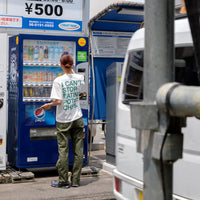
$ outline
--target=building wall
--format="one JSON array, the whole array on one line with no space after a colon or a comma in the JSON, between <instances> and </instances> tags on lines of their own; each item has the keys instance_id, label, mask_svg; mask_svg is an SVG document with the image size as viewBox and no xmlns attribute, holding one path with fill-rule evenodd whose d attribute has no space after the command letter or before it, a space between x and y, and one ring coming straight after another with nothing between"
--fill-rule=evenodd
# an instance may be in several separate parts
<instances>
[{"instance_id":1,"label":"building wall","mask_svg":"<svg viewBox=\"0 0 200 200\"><path fill-rule=\"evenodd\" d=\"M1 15L6 14L6 0L0 0L0 14L3 14Z\"/></svg>"}]
</instances>

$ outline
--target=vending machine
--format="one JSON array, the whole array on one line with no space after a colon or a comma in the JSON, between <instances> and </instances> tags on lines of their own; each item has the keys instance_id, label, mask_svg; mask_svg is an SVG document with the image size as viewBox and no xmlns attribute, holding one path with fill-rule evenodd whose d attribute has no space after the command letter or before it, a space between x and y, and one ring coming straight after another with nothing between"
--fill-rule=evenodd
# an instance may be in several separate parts
<instances>
[{"instance_id":1,"label":"vending machine","mask_svg":"<svg viewBox=\"0 0 200 200\"><path fill-rule=\"evenodd\" d=\"M1 121L0 126L0 170L5 170L6 168L6 162L7 158L6 153L6 143L7 134L6 136L7 118L7 66L8 60L7 62L8 54L8 38L7 34L3 33L0 33L0 45L1 43L0 52L1 57L0 62L0 123Z\"/></svg>"},{"instance_id":2,"label":"vending machine","mask_svg":"<svg viewBox=\"0 0 200 200\"><path fill-rule=\"evenodd\" d=\"M56 110L54 106L49 110L44 111L40 106L50 101L50 96L53 80L58 76L62 75L63 73L59 60L62 53L69 52L73 57L75 66L85 66L85 73L84 73L86 84L82 92L81 90L80 97L83 115L84 125L83 140L84 138L84 153L83 164L87 165L87 140L88 112L88 42L88 38L84 37L68 36L62 36L28 35L21 34L21 35L14 36L9 39L9 75L8 98L8 162L13 165L19 168L42 167L55 166L58 158L58 153L56 136L55 117ZM72 165L74 157L72 151L71 143L70 141L69 158L69 165ZM79 72L75 67L75 71Z\"/></svg>"}]
</instances>

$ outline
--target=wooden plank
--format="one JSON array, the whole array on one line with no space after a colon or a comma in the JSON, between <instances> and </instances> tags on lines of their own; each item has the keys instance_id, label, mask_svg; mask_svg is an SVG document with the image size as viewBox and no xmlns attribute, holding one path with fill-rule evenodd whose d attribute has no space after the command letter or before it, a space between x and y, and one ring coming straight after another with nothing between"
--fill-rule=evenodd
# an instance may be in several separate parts
<instances>
[{"instance_id":1,"label":"wooden plank","mask_svg":"<svg viewBox=\"0 0 200 200\"><path fill-rule=\"evenodd\" d=\"M4 172L0 174L0 184L11 183L11 178L10 174L6 173L8 172Z\"/></svg>"},{"instance_id":2,"label":"wooden plank","mask_svg":"<svg viewBox=\"0 0 200 200\"><path fill-rule=\"evenodd\" d=\"M11 177L12 183L19 183L26 182L30 182L34 181L34 177L35 178L33 173L31 172L24 172L14 171L16 172L11 172L9 173Z\"/></svg>"}]
</instances>

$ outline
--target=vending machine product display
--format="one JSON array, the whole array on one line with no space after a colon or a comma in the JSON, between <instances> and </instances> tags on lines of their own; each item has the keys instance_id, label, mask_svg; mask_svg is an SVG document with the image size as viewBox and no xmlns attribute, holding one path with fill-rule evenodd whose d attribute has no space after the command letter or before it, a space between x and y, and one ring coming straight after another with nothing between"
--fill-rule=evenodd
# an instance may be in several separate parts
<instances>
[{"instance_id":1,"label":"vending machine product display","mask_svg":"<svg viewBox=\"0 0 200 200\"><path fill-rule=\"evenodd\" d=\"M55 166L58 156L55 122L55 107L45 111L39 108L43 104L50 101L50 96L53 80L58 76L62 75L63 73L59 60L62 53L69 52L73 57L75 66L84 66L85 71L84 75L86 84L84 89L80 94L81 105L83 114L84 125L85 125L83 134L84 142L84 165L87 165L87 136L88 114L88 42L87 37L65 36L25 35L20 35L14 36L9 39L9 71L8 104L8 131L8 162L13 165L19 168ZM73 155L70 141L69 160L69 164L72 165L73 161ZM75 69L78 73L80 71Z\"/></svg>"}]
</instances>

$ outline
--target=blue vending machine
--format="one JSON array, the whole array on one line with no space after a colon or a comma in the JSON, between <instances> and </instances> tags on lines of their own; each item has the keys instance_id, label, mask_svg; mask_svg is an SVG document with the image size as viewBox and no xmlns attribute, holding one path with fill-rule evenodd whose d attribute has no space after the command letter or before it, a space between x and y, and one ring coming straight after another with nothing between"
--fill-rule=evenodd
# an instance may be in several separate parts
<instances>
[{"instance_id":1,"label":"blue vending machine","mask_svg":"<svg viewBox=\"0 0 200 200\"><path fill-rule=\"evenodd\" d=\"M55 166L58 158L58 154L55 123L55 114L56 110L54 106L49 110L45 111L38 108L45 103L50 101L50 94L53 81L56 77L62 75L63 72L59 64L60 55L64 52L68 52L73 56L77 72L85 75L85 88L81 92L79 97L81 101L81 105L83 114L84 124L85 125L83 134L84 144L84 153L83 164L87 165L87 152L88 112L88 38L84 37L68 36L26 35L23 34L14 36L9 39L9 70L8 93L8 160L9 164L20 168L42 167ZM73 155L70 141L69 160L69 165L73 165Z\"/></svg>"}]
</instances>

